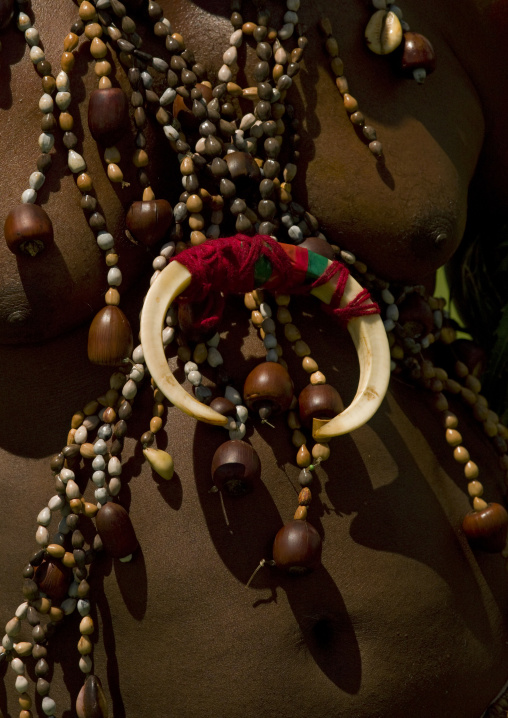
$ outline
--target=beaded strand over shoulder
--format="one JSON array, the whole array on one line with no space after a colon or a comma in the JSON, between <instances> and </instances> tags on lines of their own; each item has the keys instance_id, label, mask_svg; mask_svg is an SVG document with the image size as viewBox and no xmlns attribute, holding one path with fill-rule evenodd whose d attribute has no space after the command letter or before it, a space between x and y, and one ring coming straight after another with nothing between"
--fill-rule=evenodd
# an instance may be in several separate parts
<instances>
[{"instance_id":1,"label":"beaded strand over shoulder","mask_svg":"<svg viewBox=\"0 0 508 718\"><path fill-rule=\"evenodd\" d=\"M160 58L144 51L134 20L120 0L86 0L79 5L79 17L64 40L60 71L55 79L23 2L14 17L30 48L30 58L42 78L40 156L20 203L6 218L5 238L12 251L29 253L35 261L43 261L43 249L53 238L51 219L35 202L50 166L55 131L60 130L88 223L103 253L107 269L106 305L91 323L88 352L92 362L115 366L108 388L72 416L66 443L50 462L56 492L37 515L36 551L23 570L23 600L5 626L0 659L11 663L22 718L30 718L32 705L25 661L33 658L44 715L55 716L56 704L50 696L48 645L64 616L80 612L79 667L86 679L75 704L78 718L107 717L107 702L99 679L94 673L89 567L102 549L122 561L129 561L139 545L129 515L116 498L121 495L122 450L136 395L147 374L143 345L133 346L131 328L119 306L122 277L114 238L98 210L92 180L72 125L70 78L80 37L88 42L98 86L88 100L88 124L91 135L103 148L108 177L113 184L127 182L116 143L127 130L129 101L136 130L132 160L142 192L127 212L126 223L131 238L152 248L163 242L153 262L152 286L173 257L231 234L273 237L288 244L293 286L317 282L327 271L328 263L339 257L381 303L394 373L409 377L432 392L456 461L463 468L474 509L465 519L463 529L469 539L487 550L505 551L508 515L502 505L485 503L478 468L463 445L456 415L450 411L445 392L460 397L474 412L508 472L507 431L482 396L476 368L454 360L447 372L422 355L432 345L459 350L441 301L426 296L422 288L395 288L373 276L353 254L327 243L318 221L292 198L292 184L298 165L298 121L286 99L308 43L298 18L299 0L288 0L281 30L272 29L268 12L260 10L255 22L243 22L238 1L232 3L232 32L215 85L207 80L205 71L154 1L145 3L155 38L161 42ZM274 537L273 556L259 563L298 573L313 569L320 563L321 537L307 520L312 498L309 486L320 464L330 458L330 442L317 439L311 447L309 438L343 410L342 400L319 367L290 312L290 292L275 284L273 266L258 256L245 304L266 348L266 360L247 376L242 392L228 381L219 347L220 308L217 287L205 306L182 298L167 310L160 340L168 355L179 334L178 358L197 398L223 417L229 440L220 446L211 464L211 480L216 490L240 496L255 486L262 468L255 450L244 439L249 411L266 423L279 411L285 412L300 471L296 514ZM173 209L166 199L156 197L149 180L145 130L149 125L146 110L154 110L155 122L178 157L183 191ZM371 154L382 161L382 146L350 92L330 22L323 19L321 28L333 76L352 124L360 127ZM381 0L374 0L374 14L365 31L370 48L382 54L394 50L408 33L398 9ZM153 412L140 441L146 459L159 476L170 481L174 471L171 454L155 447L157 433L162 431L166 397L152 380ZM273 311L288 344L299 359L310 382L297 399L277 335ZM235 80L239 46L254 41L258 60L254 69L255 86L242 88ZM416 73L418 81L435 66L429 41L417 59L407 36L402 67ZM129 99L112 83L113 65L108 58L113 50L126 69L131 91ZM94 502L84 497L76 480L81 462L91 462ZM222 395L215 396L202 379L205 365L214 370ZM97 533L92 545L86 545L81 527L94 520ZM15 4L0 2L0 26L6 26ZM154 77L164 76L164 88L159 96L154 88ZM241 114L239 99L252 102L252 111ZM23 621L30 626L29 636L23 635ZM57 532L49 533L57 518Z\"/></svg>"}]
</instances>

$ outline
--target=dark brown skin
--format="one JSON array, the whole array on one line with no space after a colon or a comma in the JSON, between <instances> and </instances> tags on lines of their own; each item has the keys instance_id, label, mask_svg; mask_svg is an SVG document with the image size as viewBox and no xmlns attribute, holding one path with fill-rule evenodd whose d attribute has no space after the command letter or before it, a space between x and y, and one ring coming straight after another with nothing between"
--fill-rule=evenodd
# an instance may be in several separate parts
<instances>
[{"instance_id":1,"label":"dark brown skin","mask_svg":"<svg viewBox=\"0 0 508 718\"><path fill-rule=\"evenodd\" d=\"M98 628L94 669L109 696L111 716L129 718L171 714L179 718L281 716L323 718L478 718L508 678L507 584L503 558L470 550L459 528L469 505L463 476L444 443L442 427L423 392L394 379L384 404L368 426L332 442L332 457L317 473L309 519L324 539L321 569L295 581L265 567L246 591L245 584L261 558L271 558L271 542L282 524L291 519L297 504L295 453L282 417L275 418L276 429L258 425L249 437L262 462L261 484L247 498L225 501L231 528L225 525L218 497L209 493L211 459L224 434L170 409L157 444L173 454L177 474L169 483L157 478L143 461L137 439L148 427L152 400L145 394L129 427L121 502L129 510L140 545L134 561L127 565L101 558L91 580ZM508 95L502 76L504 44L494 51L481 37L496 38L473 2L422 3L406 0L403 14L413 29L429 36L437 52L438 68L424 86L396 79L385 59L367 55L361 36L369 14L363 3L326 3L353 93L384 145L386 164L378 165L351 126L328 71L315 26L320 14L314 3L305 3L300 16L308 24L309 51L292 99L302 122L302 159L294 196L320 219L330 239L355 253L381 275L413 282L428 282L459 243L465 226L468 187L475 182L475 198L491 217L508 198L507 163L502 122L495 112ZM109 370L88 365L86 354L87 322L103 303L105 268L79 206L79 195L60 151L38 197L55 224L55 246L34 261L17 259L0 242L0 440L1 572L0 623L8 621L21 601L21 570L34 550L35 516L53 494L49 458L64 445L72 412L108 388ZM40 80L31 67L21 35L10 27L3 35L0 131L2 139L0 219L18 202L38 154ZM161 2L168 17L212 73L217 70L230 33L226 2L206 2L207 10L186 0ZM329 317L307 311L297 322L327 378L348 405L355 392L358 365L346 333L337 329L332 341ZM78 620L73 616L60 631L51 653L54 660L52 691L60 713L70 717L82 680L77 665ZM239 388L261 354L260 341L249 334L241 299L230 302L222 327L231 329L224 350L227 367ZM95 143L86 135L82 145L109 227L121 238L124 210L140 194L136 185L115 192L106 178ZM480 465L487 499L502 502L502 480L495 455L474 421L457 407L465 445ZM56 16L47 3L33 1L34 14L48 57L56 68L64 37L76 15L76 6L65 1ZM154 254L118 239L125 284L122 307L134 324L148 276L139 277L140 265ZM87 95L96 85L86 71L87 50L81 50L72 79L73 111L86 128ZM181 189L168 183L176 162L158 146L150 170L156 193L175 202ZM0 714L15 716L18 708L10 669L0 690ZM285 351L298 392L306 382L289 348ZM125 168L132 149L128 137L121 145Z\"/></svg>"}]
</instances>

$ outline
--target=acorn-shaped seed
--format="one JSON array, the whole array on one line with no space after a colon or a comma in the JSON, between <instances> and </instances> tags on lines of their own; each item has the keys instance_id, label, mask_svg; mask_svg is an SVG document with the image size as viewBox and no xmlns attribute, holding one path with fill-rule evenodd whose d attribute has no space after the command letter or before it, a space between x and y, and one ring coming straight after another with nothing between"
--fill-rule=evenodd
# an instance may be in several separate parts
<instances>
[{"instance_id":1,"label":"acorn-shaped seed","mask_svg":"<svg viewBox=\"0 0 508 718\"><path fill-rule=\"evenodd\" d=\"M58 602L66 596L71 579L72 573L70 569L63 565L60 561L46 560L37 568L34 579L40 590L46 594L51 599Z\"/></svg>"},{"instance_id":2,"label":"acorn-shaped seed","mask_svg":"<svg viewBox=\"0 0 508 718\"><path fill-rule=\"evenodd\" d=\"M101 539L105 550L114 558L125 558L134 552L138 546L138 542L129 516L126 510L119 504L108 502L101 507L96 517L96 525L97 531Z\"/></svg>"},{"instance_id":3,"label":"acorn-shaped seed","mask_svg":"<svg viewBox=\"0 0 508 718\"><path fill-rule=\"evenodd\" d=\"M401 45L402 50L400 64L402 70L404 74L414 75L415 70L424 70L421 82L425 77L425 75L434 71L436 64L436 58L434 50L429 40L424 36L418 33L412 32L406 32L403 37L403 41Z\"/></svg>"},{"instance_id":4,"label":"acorn-shaped seed","mask_svg":"<svg viewBox=\"0 0 508 718\"><path fill-rule=\"evenodd\" d=\"M53 229L51 220L45 211L36 204L26 203L14 207L7 216L4 227L4 236L8 247L13 253L19 255L34 256L54 242Z\"/></svg>"},{"instance_id":5,"label":"acorn-shaped seed","mask_svg":"<svg viewBox=\"0 0 508 718\"><path fill-rule=\"evenodd\" d=\"M104 146L109 147L115 145L117 141L121 139L127 128L129 119L128 112L128 102L125 93L120 88L95 89L90 94L88 110L88 123L90 131L94 140Z\"/></svg>"},{"instance_id":6,"label":"acorn-shaped seed","mask_svg":"<svg viewBox=\"0 0 508 718\"><path fill-rule=\"evenodd\" d=\"M258 480L261 473L261 466L259 458L254 449L244 441L236 440L230 440L219 446L212 459L211 472L214 483L218 488L234 496L242 496L252 490L254 482Z\"/></svg>"},{"instance_id":7,"label":"acorn-shaped seed","mask_svg":"<svg viewBox=\"0 0 508 718\"><path fill-rule=\"evenodd\" d=\"M88 339L88 357L91 362L99 365L116 366L132 353L133 345L132 331L128 319L118 306L109 305L101 309L94 318L90 327Z\"/></svg>"},{"instance_id":8,"label":"acorn-shaped seed","mask_svg":"<svg viewBox=\"0 0 508 718\"><path fill-rule=\"evenodd\" d=\"M249 374L245 381L243 394L246 405L252 410L257 411L262 407L271 407L271 413L288 410L293 398L293 383L289 374L281 364L274 362L266 362L256 366Z\"/></svg>"},{"instance_id":9,"label":"acorn-shaped seed","mask_svg":"<svg viewBox=\"0 0 508 718\"><path fill-rule=\"evenodd\" d=\"M308 384L302 391L299 396L299 413L302 424L308 428L312 428L313 419L327 420L332 418L344 410L344 406L341 397L337 390L332 386L328 384L314 385Z\"/></svg>"},{"instance_id":10,"label":"acorn-shaped seed","mask_svg":"<svg viewBox=\"0 0 508 718\"><path fill-rule=\"evenodd\" d=\"M173 216L172 208L169 201L162 199L147 201L137 201L132 203L126 216L126 226L135 239L150 247L159 242L170 228Z\"/></svg>"},{"instance_id":11,"label":"acorn-shaped seed","mask_svg":"<svg viewBox=\"0 0 508 718\"><path fill-rule=\"evenodd\" d=\"M76 711L78 718L108 718L108 711L106 698L102 688L100 680L97 676L90 674L87 677L83 686L80 691L76 700Z\"/></svg>"},{"instance_id":12,"label":"acorn-shaped seed","mask_svg":"<svg viewBox=\"0 0 508 718\"><path fill-rule=\"evenodd\" d=\"M319 566L321 560L322 542L319 534L314 527L305 520L293 519L280 529L275 538L273 546L273 559L278 567L291 573L303 573Z\"/></svg>"},{"instance_id":13,"label":"acorn-shaped seed","mask_svg":"<svg viewBox=\"0 0 508 718\"><path fill-rule=\"evenodd\" d=\"M258 182L261 180L260 168L250 153L237 151L238 152L232 152L225 155L225 160L227 164L230 175L233 180L244 178Z\"/></svg>"},{"instance_id":14,"label":"acorn-shaped seed","mask_svg":"<svg viewBox=\"0 0 508 718\"><path fill-rule=\"evenodd\" d=\"M399 322L408 336L417 337L424 336L433 330L434 324L433 312L425 299L415 292L405 298L399 307Z\"/></svg>"},{"instance_id":15,"label":"acorn-shaped seed","mask_svg":"<svg viewBox=\"0 0 508 718\"><path fill-rule=\"evenodd\" d=\"M505 547L508 533L508 514L502 505L495 503L489 503L485 509L478 511L471 511L465 516L462 526L464 532L472 546L476 547L485 551L494 553L502 551Z\"/></svg>"},{"instance_id":16,"label":"acorn-shaped seed","mask_svg":"<svg viewBox=\"0 0 508 718\"><path fill-rule=\"evenodd\" d=\"M152 468L163 478L167 480L172 479L174 472L174 463L170 454L163 450L151 448L143 448L143 453Z\"/></svg>"}]
</instances>

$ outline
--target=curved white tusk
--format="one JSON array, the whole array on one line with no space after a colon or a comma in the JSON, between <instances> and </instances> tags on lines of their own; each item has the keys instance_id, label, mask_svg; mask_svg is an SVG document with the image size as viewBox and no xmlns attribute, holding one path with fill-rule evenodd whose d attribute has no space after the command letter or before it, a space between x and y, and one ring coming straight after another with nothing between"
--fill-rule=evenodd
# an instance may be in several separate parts
<instances>
[{"instance_id":1,"label":"curved white tusk","mask_svg":"<svg viewBox=\"0 0 508 718\"><path fill-rule=\"evenodd\" d=\"M383 400L387 390L390 378L390 351L383 322L379 314L356 317L348 321L348 330L354 342L359 359L360 377L357 392L351 404L342 412L328 422L316 422L313 428L313 437L318 441L327 441L333 437L349 433L365 424L375 414ZM341 302L342 307L350 302L363 288L350 274L347 281ZM333 280L311 292L324 302L329 303L337 282Z\"/></svg>"},{"instance_id":2,"label":"curved white tusk","mask_svg":"<svg viewBox=\"0 0 508 718\"><path fill-rule=\"evenodd\" d=\"M148 369L156 385L171 402L181 410L198 420L217 425L227 425L228 418L220 414L191 396L178 382L169 368L162 344L161 334L167 311L172 302L185 290L190 283L192 276L188 269L174 260L162 271L147 293L142 310L140 332L144 356Z\"/></svg>"}]
</instances>

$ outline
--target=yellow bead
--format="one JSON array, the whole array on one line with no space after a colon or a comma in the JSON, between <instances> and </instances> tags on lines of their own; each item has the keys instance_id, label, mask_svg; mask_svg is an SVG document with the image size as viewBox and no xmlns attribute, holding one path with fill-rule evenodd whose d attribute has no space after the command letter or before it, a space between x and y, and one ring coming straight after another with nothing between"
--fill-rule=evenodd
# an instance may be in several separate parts
<instances>
[{"instance_id":1,"label":"yellow bead","mask_svg":"<svg viewBox=\"0 0 508 718\"><path fill-rule=\"evenodd\" d=\"M301 334L298 328L292 323L289 323L284 325L284 332L286 339L290 342L295 342L301 339Z\"/></svg>"},{"instance_id":2,"label":"yellow bead","mask_svg":"<svg viewBox=\"0 0 508 718\"><path fill-rule=\"evenodd\" d=\"M200 196L196 194L191 194L188 198L186 202L186 206L190 213L198 213L202 211L203 207L203 202Z\"/></svg>"},{"instance_id":3,"label":"yellow bead","mask_svg":"<svg viewBox=\"0 0 508 718\"><path fill-rule=\"evenodd\" d=\"M206 241L207 237L204 233L198 230L193 230L190 235L190 239L192 247L193 246L197 246L201 244Z\"/></svg>"},{"instance_id":4,"label":"yellow bead","mask_svg":"<svg viewBox=\"0 0 508 718\"><path fill-rule=\"evenodd\" d=\"M99 23L90 22L85 27L85 35L89 40L93 40L95 38L100 38L103 33L103 29ZM64 49L69 49L65 47L64 43ZM70 48L71 50L75 48Z\"/></svg>"},{"instance_id":5,"label":"yellow bead","mask_svg":"<svg viewBox=\"0 0 508 718\"><path fill-rule=\"evenodd\" d=\"M278 306L287 306L290 304L291 298L289 294L278 294L276 297L276 302Z\"/></svg>"},{"instance_id":6,"label":"yellow bead","mask_svg":"<svg viewBox=\"0 0 508 718\"><path fill-rule=\"evenodd\" d=\"M64 52L61 57L61 69L67 73L71 71L74 67L75 59L73 52Z\"/></svg>"},{"instance_id":7,"label":"yellow bead","mask_svg":"<svg viewBox=\"0 0 508 718\"><path fill-rule=\"evenodd\" d=\"M297 453L296 462L300 468L304 468L308 467L311 463L311 455L304 443L299 449Z\"/></svg>"},{"instance_id":8,"label":"yellow bead","mask_svg":"<svg viewBox=\"0 0 508 718\"><path fill-rule=\"evenodd\" d=\"M80 623L79 629L81 634L86 636L91 635L94 631L94 626L93 619L89 616L84 616Z\"/></svg>"},{"instance_id":9,"label":"yellow bead","mask_svg":"<svg viewBox=\"0 0 508 718\"><path fill-rule=\"evenodd\" d=\"M479 474L479 469L477 465L472 461L468 461L464 468L464 472L466 479L473 480L477 478Z\"/></svg>"},{"instance_id":10,"label":"yellow bead","mask_svg":"<svg viewBox=\"0 0 508 718\"><path fill-rule=\"evenodd\" d=\"M108 165L107 172L108 178L113 182L117 183L121 183L123 180L123 173L119 166L113 162Z\"/></svg>"},{"instance_id":11,"label":"yellow bead","mask_svg":"<svg viewBox=\"0 0 508 718\"><path fill-rule=\"evenodd\" d=\"M155 195L151 187L149 186L144 188L142 197L143 201L151 201L155 200Z\"/></svg>"},{"instance_id":12,"label":"yellow bead","mask_svg":"<svg viewBox=\"0 0 508 718\"><path fill-rule=\"evenodd\" d=\"M94 59L101 59L105 57L107 53L107 47L105 43L98 37L93 37L90 47L90 53ZM109 74L107 73L100 73L103 74Z\"/></svg>"},{"instance_id":13,"label":"yellow bead","mask_svg":"<svg viewBox=\"0 0 508 718\"><path fill-rule=\"evenodd\" d=\"M105 262L108 267L116 266L118 263L119 257L117 253L113 250L109 250L105 257Z\"/></svg>"},{"instance_id":14,"label":"yellow bead","mask_svg":"<svg viewBox=\"0 0 508 718\"><path fill-rule=\"evenodd\" d=\"M448 428L446 431L446 440L449 445L454 447L459 446L462 442L462 435L455 429Z\"/></svg>"},{"instance_id":15,"label":"yellow bead","mask_svg":"<svg viewBox=\"0 0 508 718\"><path fill-rule=\"evenodd\" d=\"M251 314L251 319L252 323L256 326L261 326L262 322L263 323L264 319L260 312L256 310L253 310Z\"/></svg>"},{"instance_id":16,"label":"yellow bead","mask_svg":"<svg viewBox=\"0 0 508 718\"><path fill-rule=\"evenodd\" d=\"M66 112L62 112L59 116L59 125L62 131L66 132L68 131L72 131L74 123L73 117L70 113Z\"/></svg>"},{"instance_id":17,"label":"yellow bead","mask_svg":"<svg viewBox=\"0 0 508 718\"><path fill-rule=\"evenodd\" d=\"M76 178L76 183L79 189L83 193L87 193L92 190L93 186L93 182L91 177L86 173L82 173Z\"/></svg>"},{"instance_id":18,"label":"yellow bead","mask_svg":"<svg viewBox=\"0 0 508 718\"><path fill-rule=\"evenodd\" d=\"M149 159L148 155L146 151L142 149L137 149L134 153L133 158L133 162L134 166L138 167L143 167L149 165Z\"/></svg>"},{"instance_id":19,"label":"yellow bead","mask_svg":"<svg viewBox=\"0 0 508 718\"><path fill-rule=\"evenodd\" d=\"M111 80L107 77L106 76L102 76L99 80L99 89L111 89L113 85L112 84Z\"/></svg>"},{"instance_id":20,"label":"yellow bead","mask_svg":"<svg viewBox=\"0 0 508 718\"><path fill-rule=\"evenodd\" d=\"M313 372L310 377L310 383L313 385L317 385L326 384L326 377L322 372L319 371Z\"/></svg>"},{"instance_id":21,"label":"yellow bead","mask_svg":"<svg viewBox=\"0 0 508 718\"><path fill-rule=\"evenodd\" d=\"M277 311L277 319L279 323L284 324L291 323L292 321L292 316L290 312L287 308L288 307L279 307Z\"/></svg>"},{"instance_id":22,"label":"yellow bead","mask_svg":"<svg viewBox=\"0 0 508 718\"><path fill-rule=\"evenodd\" d=\"M206 360L208 353L207 345L201 342L196 345L193 354L193 361L198 364L202 363Z\"/></svg>"},{"instance_id":23,"label":"yellow bead","mask_svg":"<svg viewBox=\"0 0 508 718\"><path fill-rule=\"evenodd\" d=\"M63 43L64 51L68 52L72 52L78 46L79 40L79 36L74 33L70 32L65 38ZM86 27L85 30L86 33Z\"/></svg>"},{"instance_id":24,"label":"yellow bead","mask_svg":"<svg viewBox=\"0 0 508 718\"><path fill-rule=\"evenodd\" d=\"M329 446L321 443L316 443L312 449L312 455L315 460L326 461L329 457L331 452Z\"/></svg>"},{"instance_id":25,"label":"yellow bead","mask_svg":"<svg viewBox=\"0 0 508 718\"><path fill-rule=\"evenodd\" d=\"M487 508L488 504L482 499L476 496L473 500L473 507L475 511L482 511Z\"/></svg>"},{"instance_id":26,"label":"yellow bead","mask_svg":"<svg viewBox=\"0 0 508 718\"><path fill-rule=\"evenodd\" d=\"M54 606L50 607L49 616L50 621L54 622L55 623L62 621L65 615L62 609L58 607Z\"/></svg>"},{"instance_id":27,"label":"yellow bead","mask_svg":"<svg viewBox=\"0 0 508 718\"><path fill-rule=\"evenodd\" d=\"M448 429L455 429L458 425L458 419L456 415L451 412L446 412L444 416L444 426Z\"/></svg>"},{"instance_id":28,"label":"yellow bead","mask_svg":"<svg viewBox=\"0 0 508 718\"><path fill-rule=\"evenodd\" d=\"M93 646L91 639L86 635L82 635L79 641L77 646L78 650L81 655L87 655L92 652Z\"/></svg>"},{"instance_id":29,"label":"yellow bead","mask_svg":"<svg viewBox=\"0 0 508 718\"><path fill-rule=\"evenodd\" d=\"M95 74L99 77L110 75L112 71L112 67L110 62L105 60L100 60L95 63L94 70Z\"/></svg>"},{"instance_id":30,"label":"yellow bead","mask_svg":"<svg viewBox=\"0 0 508 718\"><path fill-rule=\"evenodd\" d=\"M49 544L46 548L47 553L54 558L62 559L65 554L65 548L58 544Z\"/></svg>"},{"instance_id":31,"label":"yellow bead","mask_svg":"<svg viewBox=\"0 0 508 718\"><path fill-rule=\"evenodd\" d=\"M199 213L195 213L190 215L188 221L189 227L192 231L196 230L201 231L205 226L205 222L203 216Z\"/></svg>"},{"instance_id":32,"label":"yellow bead","mask_svg":"<svg viewBox=\"0 0 508 718\"><path fill-rule=\"evenodd\" d=\"M110 306L118 306L120 303L120 294L118 290L114 287L110 287L107 291L105 295L105 303Z\"/></svg>"},{"instance_id":33,"label":"yellow bead","mask_svg":"<svg viewBox=\"0 0 508 718\"><path fill-rule=\"evenodd\" d=\"M309 356L305 356L302 360L302 367L304 371L310 374L317 372L319 368L317 362L313 358Z\"/></svg>"},{"instance_id":34,"label":"yellow bead","mask_svg":"<svg viewBox=\"0 0 508 718\"><path fill-rule=\"evenodd\" d=\"M311 352L310 348L307 343L302 340L298 340L293 346L293 349L296 355L300 357L303 357L310 354Z\"/></svg>"},{"instance_id":35,"label":"yellow bead","mask_svg":"<svg viewBox=\"0 0 508 718\"><path fill-rule=\"evenodd\" d=\"M469 482L468 487L468 492L471 497L479 497L483 495L483 487L480 481L472 480L474 481Z\"/></svg>"},{"instance_id":36,"label":"yellow bead","mask_svg":"<svg viewBox=\"0 0 508 718\"><path fill-rule=\"evenodd\" d=\"M85 22L95 20L97 16L95 8L91 3L86 0L80 4L79 11L79 17Z\"/></svg>"},{"instance_id":37,"label":"yellow bead","mask_svg":"<svg viewBox=\"0 0 508 718\"><path fill-rule=\"evenodd\" d=\"M74 412L76 413L72 416L71 423L71 428L76 429L81 425L85 417L84 413L80 411L78 412Z\"/></svg>"},{"instance_id":38,"label":"yellow bead","mask_svg":"<svg viewBox=\"0 0 508 718\"><path fill-rule=\"evenodd\" d=\"M462 446L458 446L454 449L453 454L454 458L458 463L465 464L470 461L470 455L466 448Z\"/></svg>"},{"instance_id":39,"label":"yellow bead","mask_svg":"<svg viewBox=\"0 0 508 718\"><path fill-rule=\"evenodd\" d=\"M163 425L162 419L159 417L153 417L150 421L150 431L153 433L157 433L162 427L162 423Z\"/></svg>"},{"instance_id":40,"label":"yellow bead","mask_svg":"<svg viewBox=\"0 0 508 718\"><path fill-rule=\"evenodd\" d=\"M497 424L487 419L483 424L483 428L485 433L491 438L492 438L497 435L498 431L497 426Z\"/></svg>"}]
</instances>

